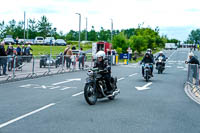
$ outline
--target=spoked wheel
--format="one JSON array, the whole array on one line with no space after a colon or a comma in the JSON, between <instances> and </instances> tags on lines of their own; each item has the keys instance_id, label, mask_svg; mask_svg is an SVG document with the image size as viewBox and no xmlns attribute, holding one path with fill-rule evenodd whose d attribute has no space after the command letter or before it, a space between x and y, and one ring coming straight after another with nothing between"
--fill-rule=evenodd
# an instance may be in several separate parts
<instances>
[{"instance_id":1,"label":"spoked wheel","mask_svg":"<svg viewBox=\"0 0 200 133\"><path fill-rule=\"evenodd\" d=\"M84 90L84 95L86 102L90 105L94 105L97 101L97 96L95 88L93 84L86 84Z\"/></svg>"}]
</instances>

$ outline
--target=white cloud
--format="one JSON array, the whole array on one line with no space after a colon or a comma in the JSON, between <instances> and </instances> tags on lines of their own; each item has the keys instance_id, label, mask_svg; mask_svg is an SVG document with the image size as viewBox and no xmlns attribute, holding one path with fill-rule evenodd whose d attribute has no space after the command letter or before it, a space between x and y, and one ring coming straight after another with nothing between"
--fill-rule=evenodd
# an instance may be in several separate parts
<instances>
[{"instance_id":1,"label":"white cloud","mask_svg":"<svg viewBox=\"0 0 200 133\"><path fill-rule=\"evenodd\" d=\"M200 9L198 0L134 0L72 0L7 0L3 1L3 5L0 9L0 21L5 20L6 22L12 19L23 20L23 11L26 11L27 15L27 18L34 18L39 19L42 15L46 15L50 21L56 27L60 30L67 32L71 29L78 30L78 15L74 14L77 12L81 13L82 17L82 29L86 28L85 27L85 18L88 17L88 28L90 29L92 25L98 30L102 27L109 29L111 25L111 18L113 19L114 25L114 29L122 29L136 27L140 23L144 22L144 26L149 26L153 27L153 28L157 26L162 27L181 27L188 26L199 27L200 25Z\"/></svg>"}]
</instances>

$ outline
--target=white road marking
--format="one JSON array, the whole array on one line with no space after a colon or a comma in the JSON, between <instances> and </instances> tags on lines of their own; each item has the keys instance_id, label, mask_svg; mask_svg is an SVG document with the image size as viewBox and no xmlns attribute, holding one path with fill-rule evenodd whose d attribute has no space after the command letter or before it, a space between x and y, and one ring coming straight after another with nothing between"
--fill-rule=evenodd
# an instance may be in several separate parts
<instances>
[{"instance_id":1,"label":"white road marking","mask_svg":"<svg viewBox=\"0 0 200 133\"><path fill-rule=\"evenodd\" d=\"M126 78L121 78L119 79L118 80L118 81L123 80Z\"/></svg>"},{"instance_id":2,"label":"white road marking","mask_svg":"<svg viewBox=\"0 0 200 133\"><path fill-rule=\"evenodd\" d=\"M164 66L167 68L171 68L173 66Z\"/></svg>"},{"instance_id":3,"label":"white road marking","mask_svg":"<svg viewBox=\"0 0 200 133\"><path fill-rule=\"evenodd\" d=\"M48 88L44 85L40 86L44 89Z\"/></svg>"},{"instance_id":4,"label":"white road marking","mask_svg":"<svg viewBox=\"0 0 200 133\"><path fill-rule=\"evenodd\" d=\"M21 116L7 122L2 124L0 124L0 128L2 128L11 124L15 122L25 118L36 113L48 108L55 105L57 103L52 103L48 105L47 105L36 110Z\"/></svg>"},{"instance_id":5,"label":"white road marking","mask_svg":"<svg viewBox=\"0 0 200 133\"><path fill-rule=\"evenodd\" d=\"M131 77L137 75L139 73L135 73L130 75L128 76Z\"/></svg>"},{"instance_id":6,"label":"white road marking","mask_svg":"<svg viewBox=\"0 0 200 133\"><path fill-rule=\"evenodd\" d=\"M61 91L66 90L67 90L71 88L78 88L76 87L66 87L62 89L59 90L63 90Z\"/></svg>"},{"instance_id":7,"label":"white road marking","mask_svg":"<svg viewBox=\"0 0 200 133\"><path fill-rule=\"evenodd\" d=\"M72 97L78 96L84 93L83 91L81 92L80 92L76 94L72 95Z\"/></svg>"},{"instance_id":8,"label":"white road marking","mask_svg":"<svg viewBox=\"0 0 200 133\"><path fill-rule=\"evenodd\" d=\"M61 84L70 82L75 81L81 81L81 78L77 78L75 79L68 79L65 81L54 83L51 85L60 85Z\"/></svg>"},{"instance_id":9,"label":"white road marking","mask_svg":"<svg viewBox=\"0 0 200 133\"><path fill-rule=\"evenodd\" d=\"M183 69L185 68L181 66L177 66L178 69Z\"/></svg>"},{"instance_id":10,"label":"white road marking","mask_svg":"<svg viewBox=\"0 0 200 133\"><path fill-rule=\"evenodd\" d=\"M165 62L169 62L167 61L174 55L176 51L175 51L167 58L169 59Z\"/></svg>"},{"instance_id":11,"label":"white road marking","mask_svg":"<svg viewBox=\"0 0 200 133\"><path fill-rule=\"evenodd\" d=\"M51 90L55 89L60 88L60 86L57 86L49 88Z\"/></svg>"},{"instance_id":12,"label":"white road marking","mask_svg":"<svg viewBox=\"0 0 200 133\"><path fill-rule=\"evenodd\" d=\"M33 84L28 84L19 86L20 87L27 88L25 87L29 87Z\"/></svg>"},{"instance_id":13,"label":"white road marking","mask_svg":"<svg viewBox=\"0 0 200 133\"><path fill-rule=\"evenodd\" d=\"M151 82L149 83L148 83L145 85L141 87L135 87L135 88L140 91L143 90L151 89L147 87L149 86L153 83Z\"/></svg>"}]
</instances>

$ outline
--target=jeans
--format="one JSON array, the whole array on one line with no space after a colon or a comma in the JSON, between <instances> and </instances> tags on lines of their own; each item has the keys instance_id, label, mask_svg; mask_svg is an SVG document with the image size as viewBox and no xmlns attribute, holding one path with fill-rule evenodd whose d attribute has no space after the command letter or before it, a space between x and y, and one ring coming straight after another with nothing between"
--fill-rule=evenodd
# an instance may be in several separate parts
<instances>
[{"instance_id":1,"label":"jeans","mask_svg":"<svg viewBox=\"0 0 200 133\"><path fill-rule=\"evenodd\" d=\"M0 58L0 75L1 73L1 68L3 68L3 74L6 74L7 60L7 58Z\"/></svg>"},{"instance_id":2,"label":"jeans","mask_svg":"<svg viewBox=\"0 0 200 133\"><path fill-rule=\"evenodd\" d=\"M79 60L79 70L81 65L82 65L82 70L84 67L84 57L80 57Z\"/></svg>"},{"instance_id":3,"label":"jeans","mask_svg":"<svg viewBox=\"0 0 200 133\"><path fill-rule=\"evenodd\" d=\"M71 62L71 61L70 57L66 57L66 67L69 68L70 68Z\"/></svg>"}]
</instances>

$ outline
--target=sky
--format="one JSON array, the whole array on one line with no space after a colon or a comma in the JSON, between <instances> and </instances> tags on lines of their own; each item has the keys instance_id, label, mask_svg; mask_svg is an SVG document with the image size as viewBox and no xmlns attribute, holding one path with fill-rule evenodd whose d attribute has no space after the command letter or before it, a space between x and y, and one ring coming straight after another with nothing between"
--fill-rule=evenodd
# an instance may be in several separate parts
<instances>
[{"instance_id":1,"label":"sky","mask_svg":"<svg viewBox=\"0 0 200 133\"><path fill-rule=\"evenodd\" d=\"M84 30L86 26L86 16L88 19L88 29L89 31L93 25L96 31L98 31L103 27L105 29L111 29L111 18L113 21L113 29L120 29L137 28L139 23L140 24L144 23L142 27L150 27L154 29L157 25L160 29L160 35L166 35L170 38L176 38L182 41L186 40L191 30L196 29L200 27L200 0L1 0L0 15L0 21L8 22L10 20L15 19L16 21L20 21L24 19L24 11L26 11L26 18L36 19L36 20L40 19L42 15L45 15L53 25L53 27L57 27L58 31L63 31L63 33L67 33L72 29L78 32L79 26L79 17L76 13L81 13L81 29Z\"/></svg>"}]
</instances>

